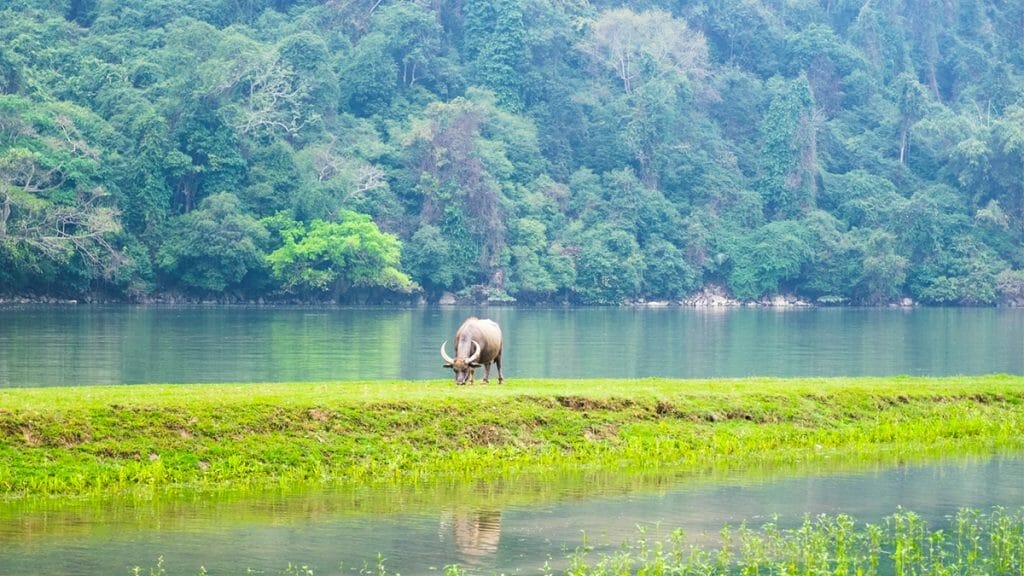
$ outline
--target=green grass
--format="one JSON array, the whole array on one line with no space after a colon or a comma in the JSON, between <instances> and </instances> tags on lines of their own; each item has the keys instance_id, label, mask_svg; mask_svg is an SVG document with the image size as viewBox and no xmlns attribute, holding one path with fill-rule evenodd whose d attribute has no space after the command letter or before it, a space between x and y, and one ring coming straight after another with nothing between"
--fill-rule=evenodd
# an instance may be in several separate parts
<instances>
[{"instance_id":1,"label":"green grass","mask_svg":"<svg viewBox=\"0 0 1024 576\"><path fill-rule=\"evenodd\" d=\"M587 470L647 473L859 461L871 462L1024 448L1024 376L993 375L984 377L688 380L513 380L505 386L456 387L448 381L412 381L87 387L0 389L0 499L179 489L190 490L351 483L413 484L441 478L498 479L515 475Z\"/></svg>"}]
</instances>

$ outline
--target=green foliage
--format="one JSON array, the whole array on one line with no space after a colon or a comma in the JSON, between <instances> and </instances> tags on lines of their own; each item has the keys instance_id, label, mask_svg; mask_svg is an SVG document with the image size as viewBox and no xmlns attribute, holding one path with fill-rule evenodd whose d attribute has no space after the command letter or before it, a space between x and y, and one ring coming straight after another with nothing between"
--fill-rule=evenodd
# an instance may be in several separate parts
<instances>
[{"instance_id":1,"label":"green foliage","mask_svg":"<svg viewBox=\"0 0 1024 576\"><path fill-rule=\"evenodd\" d=\"M388 39L384 34L375 32L363 37L353 48L340 74L344 101L348 110L358 115L368 115L383 111L390 103L397 88L398 69L393 59L388 53Z\"/></svg>"},{"instance_id":2,"label":"green foliage","mask_svg":"<svg viewBox=\"0 0 1024 576\"><path fill-rule=\"evenodd\" d=\"M460 268L461 261L453 257L455 253L439 227L426 224L419 228L405 245L404 259L406 267L428 292L441 291L448 287L465 285L467 281L467 271Z\"/></svg>"},{"instance_id":3,"label":"green foliage","mask_svg":"<svg viewBox=\"0 0 1024 576\"><path fill-rule=\"evenodd\" d=\"M740 239L731 249L732 270L728 279L731 290L739 297L745 299L754 299L777 293L795 280L814 255L805 236L805 229L799 222L788 220L770 223L754 231L750 235Z\"/></svg>"},{"instance_id":4,"label":"green foliage","mask_svg":"<svg viewBox=\"0 0 1024 576\"><path fill-rule=\"evenodd\" d=\"M865 303L875 305L893 301L900 296L909 269L909 260L896 252L895 239L892 235L884 232L872 231L864 241L862 271L856 288L858 299Z\"/></svg>"},{"instance_id":5,"label":"green foliage","mask_svg":"<svg viewBox=\"0 0 1024 576\"><path fill-rule=\"evenodd\" d=\"M696 290L700 284L700 273L687 261L683 252L673 244L663 239L656 237L647 242L643 249L643 295L655 299L680 299Z\"/></svg>"},{"instance_id":6,"label":"green foliage","mask_svg":"<svg viewBox=\"0 0 1024 576\"><path fill-rule=\"evenodd\" d=\"M20 0L0 7L0 247L6 267L0 274L0 292L35 295L98 292L134 298L182 287L212 296L241 291L251 298L300 298L345 290L339 274L311 264L272 279L246 255L218 272L214 253L186 253L207 199L231 193L240 214L252 220L287 212L303 234L350 211L368 215L408 252L390 265L435 298L446 292L501 295L511 300L598 303L681 298L712 283L729 287L737 299L760 298L784 290L811 299L882 305L908 297L927 304L996 305L1014 297L1000 282L1024 267L1024 62L1020 41L1021 8L1014 3L979 0L938 5L925 2L860 3L652 2L623 6L608 2L499 1L346 3L208 0L31 2ZM282 246L256 246L261 256Z\"/></svg>"},{"instance_id":7,"label":"green foliage","mask_svg":"<svg viewBox=\"0 0 1024 576\"><path fill-rule=\"evenodd\" d=\"M909 288L916 298L926 303L942 305L991 305L997 303L997 276L1001 270L1006 270L1005 262L1000 261L994 252L984 244L970 236L961 236L953 239L951 243L917 269L910 279ZM1012 289L1004 292L1011 295Z\"/></svg>"},{"instance_id":8,"label":"green foliage","mask_svg":"<svg viewBox=\"0 0 1024 576\"><path fill-rule=\"evenodd\" d=\"M286 292L330 293L336 299L342 297L350 290L380 288L392 291L407 291L414 287L408 276L398 270L401 242L392 235L381 232L369 216L342 209L336 222L314 220L307 226L280 214L265 221L280 240L281 245L267 255L266 259L275 278Z\"/></svg>"},{"instance_id":9,"label":"green foliage","mask_svg":"<svg viewBox=\"0 0 1024 576\"><path fill-rule=\"evenodd\" d=\"M760 169L761 176L758 183L759 192L765 200L766 215L771 218L780 219L796 217L813 207L814 186L816 163L811 158L814 154L814 129L812 117L812 101L809 87L805 78L789 82L772 82L769 86L773 93L769 106L761 124L762 139L764 147Z\"/></svg>"},{"instance_id":10,"label":"green foliage","mask_svg":"<svg viewBox=\"0 0 1024 576\"><path fill-rule=\"evenodd\" d=\"M512 253L511 272L509 281L514 287L514 291L529 294L550 294L563 287L556 284L546 264L547 256L546 252L548 244L546 230L543 223L527 218L522 218L515 223L510 241L513 246Z\"/></svg>"},{"instance_id":11,"label":"green foliage","mask_svg":"<svg viewBox=\"0 0 1024 576\"><path fill-rule=\"evenodd\" d=\"M464 7L463 52L469 62L474 84L489 89L497 95L498 102L508 110L520 111L522 107L521 89L522 79L522 68L526 58L525 43L526 32L520 3L515 0L467 0Z\"/></svg>"},{"instance_id":12,"label":"green foliage","mask_svg":"<svg viewBox=\"0 0 1024 576\"><path fill-rule=\"evenodd\" d=\"M121 230L118 210L111 205L109 195L103 187L102 168L103 155L92 143L109 135L103 122L88 111L67 103L39 104L15 96L0 96L0 111L5 138L0 143L0 256L9 269L4 275L11 288L0 285L0 292L15 290L34 292L34 285L50 286L57 293L76 295L86 293L92 280L109 281L126 262L115 240Z\"/></svg>"},{"instance_id":13,"label":"green foliage","mask_svg":"<svg viewBox=\"0 0 1024 576\"><path fill-rule=\"evenodd\" d=\"M268 239L268 232L256 219L241 210L241 203L235 195L224 192L205 198L198 209L174 219L169 224L172 230L155 259L162 272L179 279L185 289L216 293L239 288L248 275L258 273L263 265L262 247Z\"/></svg>"},{"instance_id":14,"label":"green foliage","mask_svg":"<svg viewBox=\"0 0 1024 576\"><path fill-rule=\"evenodd\" d=\"M640 295L643 267L643 258L635 238L625 230L609 226L596 228L583 234L579 239L578 252L575 262L577 283L575 290L581 301L588 304L620 304L636 298Z\"/></svg>"}]
</instances>

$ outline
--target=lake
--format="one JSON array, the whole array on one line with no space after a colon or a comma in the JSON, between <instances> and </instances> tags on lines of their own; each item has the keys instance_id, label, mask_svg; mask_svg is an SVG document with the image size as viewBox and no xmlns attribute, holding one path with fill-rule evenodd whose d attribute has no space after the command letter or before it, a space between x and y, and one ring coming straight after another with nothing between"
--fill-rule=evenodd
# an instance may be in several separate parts
<instances>
[{"instance_id":1,"label":"lake","mask_svg":"<svg viewBox=\"0 0 1024 576\"><path fill-rule=\"evenodd\" d=\"M737 308L719 309L665 308L314 308L199 306L0 306L0 387L145 383L310 381L449 378L451 373L441 368L440 347L468 314L496 319L505 331L505 370L507 378L526 377L576 378L800 376L941 375L996 373L1024 374L1024 309L966 308L859 309L843 308Z\"/></svg>"},{"instance_id":2,"label":"lake","mask_svg":"<svg viewBox=\"0 0 1024 576\"><path fill-rule=\"evenodd\" d=\"M282 573L289 564L311 567L317 575L375 573L379 553L389 574L440 574L452 562L470 567L472 573L542 574L547 563L556 570L583 540L606 551L638 536L638 526L662 537L680 527L696 542L712 540L725 523L760 525L778 515L780 525L798 526L805 515L849 513L862 522L876 522L904 506L940 528L961 507L1024 506L1024 454L951 457L945 461L852 467L844 462L803 469L711 473L685 477L582 476L379 490L360 488L93 500L0 502L0 574L130 574L136 565L149 574L161 556L169 574L196 574L203 565L211 574ZM461 308L338 308L95 306L0 306L0 387L148 383L363 380L452 378L442 367L438 348L470 313L498 320L506 333L505 370L511 386L517 377L583 378L801 376L1024 374L1024 309L915 309Z\"/></svg>"}]
</instances>

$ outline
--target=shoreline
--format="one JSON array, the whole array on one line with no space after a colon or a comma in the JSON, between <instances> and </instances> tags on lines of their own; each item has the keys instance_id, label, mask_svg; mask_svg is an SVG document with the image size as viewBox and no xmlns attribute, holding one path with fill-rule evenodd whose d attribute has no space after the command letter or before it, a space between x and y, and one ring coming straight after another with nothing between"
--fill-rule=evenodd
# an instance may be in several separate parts
<instances>
[{"instance_id":1,"label":"shoreline","mask_svg":"<svg viewBox=\"0 0 1024 576\"><path fill-rule=\"evenodd\" d=\"M903 298L896 302L871 305L850 303L845 301L812 302L791 294L782 294L751 301L740 300L716 293L701 292L679 300L643 300L611 304L587 304L558 301L519 302L512 300L491 301L468 298L442 298L436 301L422 299L398 299L391 301L365 301L343 302L309 299L249 299L233 297L217 298L188 297L179 295L154 297L141 299L97 298L90 297L76 298L9 296L0 295L0 306L56 305L61 306L96 305L123 306L222 306L343 308L348 307L414 308L435 307L448 308L471 307L552 308L678 308L723 310L743 308L809 309L822 308L864 308L887 309L940 308L966 308L1009 309L1024 308L1024 301L1012 300L983 306L969 305L951 305L933 306L919 303L909 298Z\"/></svg>"}]
</instances>

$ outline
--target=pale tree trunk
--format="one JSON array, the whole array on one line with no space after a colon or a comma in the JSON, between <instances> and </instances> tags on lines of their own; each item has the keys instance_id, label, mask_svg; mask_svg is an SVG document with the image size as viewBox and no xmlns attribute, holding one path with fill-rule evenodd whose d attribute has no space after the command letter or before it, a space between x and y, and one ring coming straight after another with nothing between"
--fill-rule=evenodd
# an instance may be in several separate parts
<instances>
[{"instance_id":1,"label":"pale tree trunk","mask_svg":"<svg viewBox=\"0 0 1024 576\"><path fill-rule=\"evenodd\" d=\"M7 234L7 223L11 213L10 196L5 192L3 196L3 203L0 207L0 239L4 239Z\"/></svg>"},{"instance_id":2,"label":"pale tree trunk","mask_svg":"<svg viewBox=\"0 0 1024 576\"><path fill-rule=\"evenodd\" d=\"M909 122L905 122L901 127L900 133L899 156L899 162L902 166L906 164L906 158L909 136Z\"/></svg>"}]
</instances>

